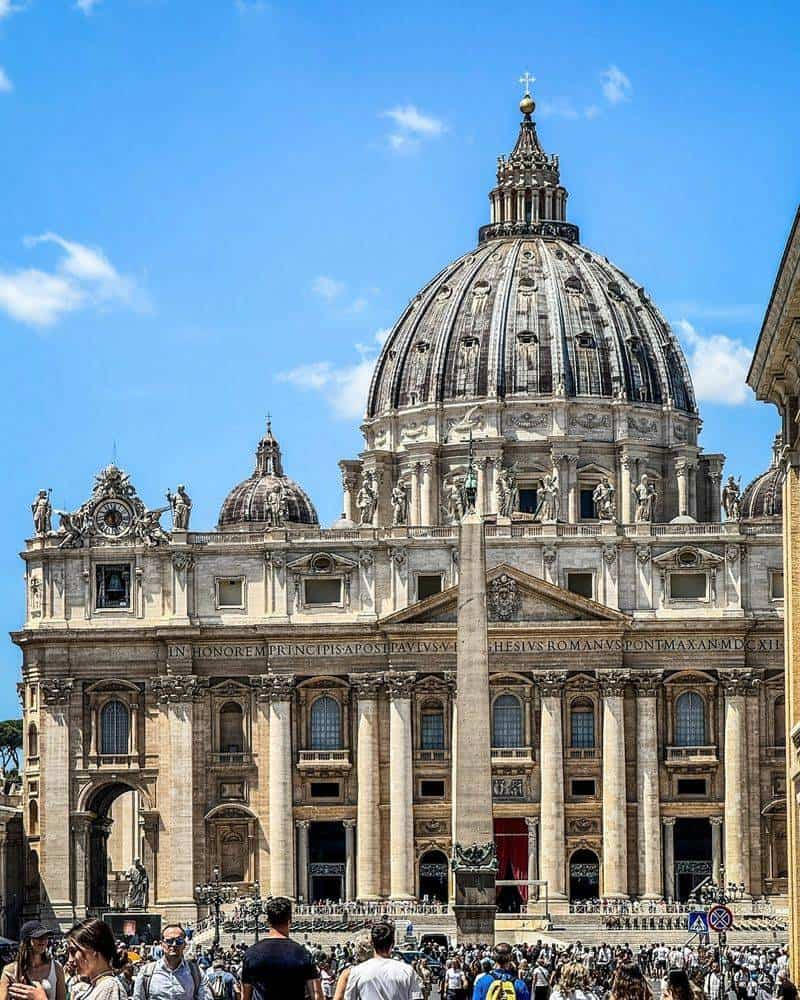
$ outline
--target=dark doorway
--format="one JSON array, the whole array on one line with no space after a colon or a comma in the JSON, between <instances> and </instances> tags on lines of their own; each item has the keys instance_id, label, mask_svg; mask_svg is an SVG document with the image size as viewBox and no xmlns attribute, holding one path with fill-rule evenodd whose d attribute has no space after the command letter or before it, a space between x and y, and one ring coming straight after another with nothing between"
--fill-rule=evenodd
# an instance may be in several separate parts
<instances>
[{"instance_id":1,"label":"dark doorway","mask_svg":"<svg viewBox=\"0 0 800 1000\"><path fill-rule=\"evenodd\" d=\"M87 889L87 904L90 909L97 912L108 908L110 904L108 879L109 871L109 855L108 842L114 823L111 814L111 806L122 796L136 792L130 785L119 782L105 786L97 791L88 804L88 810L95 815L89 828L88 847L89 862L88 866L89 882ZM134 854L139 855L140 851L136 850ZM147 874L152 878L152 871Z\"/></svg>"},{"instance_id":2,"label":"dark doorway","mask_svg":"<svg viewBox=\"0 0 800 1000\"><path fill-rule=\"evenodd\" d=\"M430 850L421 856L419 866L419 898L434 900L444 903L448 903L448 861L444 853L438 850Z\"/></svg>"},{"instance_id":3,"label":"dark doorway","mask_svg":"<svg viewBox=\"0 0 800 1000\"><path fill-rule=\"evenodd\" d=\"M345 899L346 846L344 826L341 822L312 822L309 829L309 863L308 882L309 898L311 902L326 900L340 901Z\"/></svg>"},{"instance_id":4,"label":"dark doorway","mask_svg":"<svg viewBox=\"0 0 800 1000\"><path fill-rule=\"evenodd\" d=\"M683 818L676 821L674 829L674 844L675 876L674 895L676 899L682 902L686 901L693 890L697 885L712 874L712 838L710 821L705 818Z\"/></svg>"},{"instance_id":5,"label":"dark doorway","mask_svg":"<svg viewBox=\"0 0 800 1000\"><path fill-rule=\"evenodd\" d=\"M502 913L516 913L524 911L528 896L528 830L525 818L499 818L494 820L494 838L497 852L498 864L497 881L518 881L517 885L498 886L496 899L498 911Z\"/></svg>"},{"instance_id":6,"label":"dark doorway","mask_svg":"<svg viewBox=\"0 0 800 1000\"><path fill-rule=\"evenodd\" d=\"M592 851L587 849L581 849L574 852L570 859L569 868L569 897L571 902L597 899L600 895L600 887L599 882L600 868L598 856Z\"/></svg>"}]
</instances>

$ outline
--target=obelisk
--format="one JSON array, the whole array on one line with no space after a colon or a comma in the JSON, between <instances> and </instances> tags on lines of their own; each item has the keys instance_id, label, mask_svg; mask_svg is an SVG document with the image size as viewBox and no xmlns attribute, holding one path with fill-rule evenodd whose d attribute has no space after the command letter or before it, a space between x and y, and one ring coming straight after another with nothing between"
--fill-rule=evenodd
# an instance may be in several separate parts
<instances>
[{"instance_id":1,"label":"obelisk","mask_svg":"<svg viewBox=\"0 0 800 1000\"><path fill-rule=\"evenodd\" d=\"M483 518L474 510L477 481L470 446L470 462L462 493L464 512L460 523L457 634L456 707L452 787L454 796L453 831L454 910L459 943L493 943L496 906L495 884L497 867L492 814L491 752L485 544Z\"/></svg>"}]
</instances>

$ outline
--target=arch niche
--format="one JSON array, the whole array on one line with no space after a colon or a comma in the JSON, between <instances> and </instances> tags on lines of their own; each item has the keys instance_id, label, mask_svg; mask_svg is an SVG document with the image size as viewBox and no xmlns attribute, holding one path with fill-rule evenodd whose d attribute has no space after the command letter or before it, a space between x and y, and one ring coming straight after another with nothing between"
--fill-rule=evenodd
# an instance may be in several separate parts
<instances>
[{"instance_id":1,"label":"arch niche","mask_svg":"<svg viewBox=\"0 0 800 1000\"><path fill-rule=\"evenodd\" d=\"M428 898L445 904L449 901L448 884L449 869L447 856L443 851L437 848L427 849L420 857L419 864L419 890L418 895L420 899Z\"/></svg>"},{"instance_id":2,"label":"arch niche","mask_svg":"<svg viewBox=\"0 0 800 1000\"><path fill-rule=\"evenodd\" d=\"M144 808L149 799L141 787L131 782L120 780L114 780L91 789L83 795L83 814L89 818L85 849L87 856L87 881L85 898L88 909L97 912L107 908L110 902L108 881L109 863L109 836L113 828L112 805L124 795L135 795ZM138 839L134 855L142 860L150 880L149 902L153 901L155 879L153 870L154 849L146 849L143 841Z\"/></svg>"},{"instance_id":3,"label":"arch niche","mask_svg":"<svg viewBox=\"0 0 800 1000\"><path fill-rule=\"evenodd\" d=\"M592 850L583 848L575 851L570 858L569 865L569 896L570 902L577 902L596 899L600 898L600 864L598 855Z\"/></svg>"}]
</instances>

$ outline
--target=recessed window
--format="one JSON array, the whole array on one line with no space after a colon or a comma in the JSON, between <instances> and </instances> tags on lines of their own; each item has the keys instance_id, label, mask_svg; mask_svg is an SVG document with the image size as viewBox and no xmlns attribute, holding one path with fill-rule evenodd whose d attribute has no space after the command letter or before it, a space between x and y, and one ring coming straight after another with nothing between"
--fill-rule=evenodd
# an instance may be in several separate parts
<instances>
[{"instance_id":1,"label":"recessed window","mask_svg":"<svg viewBox=\"0 0 800 1000\"><path fill-rule=\"evenodd\" d=\"M340 784L337 782L322 782L319 781L310 783L310 794L312 798L340 798Z\"/></svg>"},{"instance_id":2,"label":"recessed window","mask_svg":"<svg viewBox=\"0 0 800 1000\"><path fill-rule=\"evenodd\" d=\"M537 507L537 488L519 488L519 506L520 512L524 513L535 514Z\"/></svg>"},{"instance_id":3,"label":"recessed window","mask_svg":"<svg viewBox=\"0 0 800 1000\"><path fill-rule=\"evenodd\" d=\"M305 604L314 606L337 605L341 604L342 582L339 578L324 578L322 579L305 579L304 584Z\"/></svg>"},{"instance_id":4,"label":"recessed window","mask_svg":"<svg viewBox=\"0 0 800 1000\"><path fill-rule=\"evenodd\" d=\"M703 573L672 573L669 578L670 598L678 600L705 600L707 593L707 576Z\"/></svg>"},{"instance_id":5,"label":"recessed window","mask_svg":"<svg viewBox=\"0 0 800 1000\"><path fill-rule=\"evenodd\" d=\"M444 714L440 707L424 709L421 716L421 750L444 750Z\"/></svg>"},{"instance_id":6,"label":"recessed window","mask_svg":"<svg viewBox=\"0 0 800 1000\"><path fill-rule=\"evenodd\" d=\"M772 570L770 573L770 600L784 600L784 575L782 570Z\"/></svg>"},{"instance_id":7,"label":"recessed window","mask_svg":"<svg viewBox=\"0 0 800 1000\"><path fill-rule=\"evenodd\" d=\"M435 574L420 574L417 578L417 600L422 600L435 595L442 591L442 576L440 572Z\"/></svg>"},{"instance_id":8,"label":"recessed window","mask_svg":"<svg viewBox=\"0 0 800 1000\"><path fill-rule=\"evenodd\" d=\"M443 798L445 794L445 782L442 780L422 780L420 784L420 797L425 798Z\"/></svg>"},{"instance_id":9,"label":"recessed window","mask_svg":"<svg viewBox=\"0 0 800 1000\"><path fill-rule=\"evenodd\" d=\"M129 564L105 564L96 567L96 608L102 609L130 608L130 592L131 570Z\"/></svg>"},{"instance_id":10,"label":"recessed window","mask_svg":"<svg viewBox=\"0 0 800 1000\"><path fill-rule=\"evenodd\" d=\"M594 779L581 779L571 779L571 792L574 797L587 797L596 795L596 784Z\"/></svg>"},{"instance_id":11,"label":"recessed window","mask_svg":"<svg viewBox=\"0 0 800 1000\"><path fill-rule=\"evenodd\" d=\"M702 796L706 795L707 789L706 780L701 778L679 778L677 781L677 794L684 796Z\"/></svg>"},{"instance_id":12,"label":"recessed window","mask_svg":"<svg viewBox=\"0 0 800 1000\"><path fill-rule=\"evenodd\" d=\"M240 577L236 578L216 578L217 609L242 609L244 606L244 579Z\"/></svg>"},{"instance_id":13,"label":"recessed window","mask_svg":"<svg viewBox=\"0 0 800 1000\"><path fill-rule=\"evenodd\" d=\"M582 488L580 491L580 519L585 520L596 519L595 505L593 497L594 492L592 488Z\"/></svg>"},{"instance_id":14,"label":"recessed window","mask_svg":"<svg viewBox=\"0 0 800 1000\"><path fill-rule=\"evenodd\" d=\"M578 595L591 600L593 597L593 575L589 572L567 572L567 590Z\"/></svg>"}]
</instances>

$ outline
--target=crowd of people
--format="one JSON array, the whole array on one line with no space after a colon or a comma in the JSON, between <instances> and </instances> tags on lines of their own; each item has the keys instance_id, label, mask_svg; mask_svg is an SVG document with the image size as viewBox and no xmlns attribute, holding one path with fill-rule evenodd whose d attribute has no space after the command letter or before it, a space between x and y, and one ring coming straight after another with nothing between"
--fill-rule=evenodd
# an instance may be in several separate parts
<instances>
[{"instance_id":1,"label":"crowd of people","mask_svg":"<svg viewBox=\"0 0 800 1000\"><path fill-rule=\"evenodd\" d=\"M442 1000L652 1000L655 994L664 1000L799 1000L788 974L788 953L786 947L712 947L653 943L632 949L626 945L585 947L579 941L565 946L547 943L453 947L432 939L418 947L410 940L396 941L394 924L381 917L347 942L325 948L291 939L292 903L276 896L265 903L268 931L262 941L249 946L239 941L225 948L208 948L194 941L191 929L174 923L163 927L159 941L134 945L115 939L109 925L98 919L83 920L59 941L39 921L30 921L22 927L18 955L0 974L0 1000L388 1000L430 1000L434 994Z\"/></svg>"}]
</instances>

